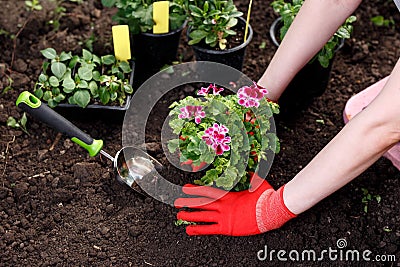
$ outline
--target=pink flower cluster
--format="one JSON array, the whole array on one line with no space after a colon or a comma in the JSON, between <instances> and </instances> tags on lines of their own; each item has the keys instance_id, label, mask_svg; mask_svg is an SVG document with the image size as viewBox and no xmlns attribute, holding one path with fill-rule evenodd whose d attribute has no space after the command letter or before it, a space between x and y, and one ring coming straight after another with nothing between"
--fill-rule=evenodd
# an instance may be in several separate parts
<instances>
[{"instance_id":1,"label":"pink flower cluster","mask_svg":"<svg viewBox=\"0 0 400 267\"><path fill-rule=\"evenodd\" d=\"M202 138L206 143L206 144L210 146L215 150L217 156L218 155L222 155L225 151L229 151L230 149L229 145L227 144L231 142L231 137L225 135L227 134L229 130L226 126L222 125L223 124L219 125L215 122L213 126L206 129L204 134Z\"/></svg>"},{"instance_id":2,"label":"pink flower cluster","mask_svg":"<svg viewBox=\"0 0 400 267\"><path fill-rule=\"evenodd\" d=\"M260 105L259 101L269 92L264 88L259 86L257 83L253 82L253 86L246 86L242 87L238 90L237 95L239 98L238 103L243 106L247 108L252 107L257 107Z\"/></svg>"},{"instance_id":3,"label":"pink flower cluster","mask_svg":"<svg viewBox=\"0 0 400 267\"><path fill-rule=\"evenodd\" d=\"M205 96L205 95L209 94L209 92L212 88L213 95L218 95L225 89L223 88L218 88L215 84L211 84L207 87L201 87L201 88L197 93L197 95L201 96Z\"/></svg>"},{"instance_id":4,"label":"pink flower cluster","mask_svg":"<svg viewBox=\"0 0 400 267\"><path fill-rule=\"evenodd\" d=\"M204 118L206 114L205 113L202 109L204 108L200 106L193 106L189 105L181 108L180 107L181 114L178 115L178 118L182 119L186 118L190 118L194 117L195 119L196 124L198 124L200 123L202 118Z\"/></svg>"}]
</instances>

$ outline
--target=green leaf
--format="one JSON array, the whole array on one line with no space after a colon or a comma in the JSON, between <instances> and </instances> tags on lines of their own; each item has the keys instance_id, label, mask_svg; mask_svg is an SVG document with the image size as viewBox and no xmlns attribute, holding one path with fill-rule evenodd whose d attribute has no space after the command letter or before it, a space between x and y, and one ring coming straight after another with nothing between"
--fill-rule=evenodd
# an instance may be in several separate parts
<instances>
[{"instance_id":1,"label":"green leaf","mask_svg":"<svg viewBox=\"0 0 400 267\"><path fill-rule=\"evenodd\" d=\"M96 82L94 81L90 81L88 85L88 87L92 95L92 96L97 97L98 95L98 91L97 93L98 87L98 86Z\"/></svg>"},{"instance_id":2,"label":"green leaf","mask_svg":"<svg viewBox=\"0 0 400 267\"><path fill-rule=\"evenodd\" d=\"M54 87L53 89L52 87L51 93L52 91L52 95L55 96L59 94L60 94L60 89L58 87Z\"/></svg>"},{"instance_id":3,"label":"green leaf","mask_svg":"<svg viewBox=\"0 0 400 267\"><path fill-rule=\"evenodd\" d=\"M53 99L49 99L47 105L48 103L48 106L52 108L56 107L58 103L52 98Z\"/></svg>"},{"instance_id":4,"label":"green leaf","mask_svg":"<svg viewBox=\"0 0 400 267\"><path fill-rule=\"evenodd\" d=\"M90 93L86 90L78 90L80 91L76 91L73 96L74 102L81 107L85 108L89 103L90 101Z\"/></svg>"},{"instance_id":5,"label":"green leaf","mask_svg":"<svg viewBox=\"0 0 400 267\"><path fill-rule=\"evenodd\" d=\"M179 146L180 140L181 139L171 139L173 140L169 140L168 143L168 149L170 153L174 153Z\"/></svg>"},{"instance_id":6,"label":"green leaf","mask_svg":"<svg viewBox=\"0 0 400 267\"><path fill-rule=\"evenodd\" d=\"M125 92L128 94L132 94L133 93L133 89L131 85L127 84L126 83L123 87Z\"/></svg>"},{"instance_id":7,"label":"green leaf","mask_svg":"<svg viewBox=\"0 0 400 267\"><path fill-rule=\"evenodd\" d=\"M46 75L49 66L50 66L51 63L49 61L45 61L42 66L43 71Z\"/></svg>"},{"instance_id":8,"label":"green leaf","mask_svg":"<svg viewBox=\"0 0 400 267\"><path fill-rule=\"evenodd\" d=\"M190 31L189 37L194 40L200 40L206 37L208 33L209 32L207 32L203 30L195 30L191 32Z\"/></svg>"},{"instance_id":9,"label":"green leaf","mask_svg":"<svg viewBox=\"0 0 400 267\"><path fill-rule=\"evenodd\" d=\"M78 74L80 78L84 80L89 81L91 80L93 76L92 74L92 70L89 68L84 67L80 67L78 70Z\"/></svg>"},{"instance_id":10,"label":"green leaf","mask_svg":"<svg viewBox=\"0 0 400 267\"><path fill-rule=\"evenodd\" d=\"M16 120L15 118L10 116L9 118L8 116L7 122L7 126L15 128L19 126L19 125Z\"/></svg>"},{"instance_id":11,"label":"green leaf","mask_svg":"<svg viewBox=\"0 0 400 267\"><path fill-rule=\"evenodd\" d=\"M111 94L110 92L110 99L111 101L115 101L117 99L118 95L116 92L112 92Z\"/></svg>"},{"instance_id":12,"label":"green leaf","mask_svg":"<svg viewBox=\"0 0 400 267\"><path fill-rule=\"evenodd\" d=\"M104 104L107 104L109 102L110 98L110 94L104 87L100 87L99 92L100 101Z\"/></svg>"},{"instance_id":13,"label":"green leaf","mask_svg":"<svg viewBox=\"0 0 400 267\"><path fill-rule=\"evenodd\" d=\"M124 62L120 62L119 67L124 73L129 73L131 72L131 68L129 64L127 63L129 62L122 61Z\"/></svg>"},{"instance_id":14,"label":"green leaf","mask_svg":"<svg viewBox=\"0 0 400 267\"><path fill-rule=\"evenodd\" d=\"M92 74L93 80L98 81L100 81L100 77L101 75L99 71L96 70L92 72Z\"/></svg>"},{"instance_id":15,"label":"green leaf","mask_svg":"<svg viewBox=\"0 0 400 267\"><path fill-rule=\"evenodd\" d=\"M42 83L46 82L48 77L46 77L48 76L42 73L40 74L38 79L40 83Z\"/></svg>"},{"instance_id":16,"label":"green leaf","mask_svg":"<svg viewBox=\"0 0 400 267\"><path fill-rule=\"evenodd\" d=\"M83 89L88 88L88 84L87 81L83 80L81 80L78 85L78 88L82 88Z\"/></svg>"},{"instance_id":17,"label":"green leaf","mask_svg":"<svg viewBox=\"0 0 400 267\"><path fill-rule=\"evenodd\" d=\"M91 52L85 49L83 49L82 52L82 56L85 61L88 62L92 60L93 56Z\"/></svg>"},{"instance_id":18,"label":"green leaf","mask_svg":"<svg viewBox=\"0 0 400 267\"><path fill-rule=\"evenodd\" d=\"M210 153L212 152L206 151L208 152L202 152L202 153L200 157L200 161L202 161L208 163L208 164L213 162L215 157L215 152Z\"/></svg>"},{"instance_id":19,"label":"green leaf","mask_svg":"<svg viewBox=\"0 0 400 267\"><path fill-rule=\"evenodd\" d=\"M172 131L176 134L179 134L182 129L182 128L185 123L186 122L182 119L174 119L169 121L169 126L174 130Z\"/></svg>"},{"instance_id":20,"label":"green leaf","mask_svg":"<svg viewBox=\"0 0 400 267\"><path fill-rule=\"evenodd\" d=\"M73 56L68 65L68 66L70 69L74 69L74 68L78 62L79 61L79 57L75 55L76 56Z\"/></svg>"},{"instance_id":21,"label":"green leaf","mask_svg":"<svg viewBox=\"0 0 400 267\"><path fill-rule=\"evenodd\" d=\"M55 59L57 57L57 53L55 49L51 48L48 48L40 51L43 56L48 59Z\"/></svg>"},{"instance_id":22,"label":"green leaf","mask_svg":"<svg viewBox=\"0 0 400 267\"><path fill-rule=\"evenodd\" d=\"M40 88L39 88L34 91L34 95L40 99L43 97L43 90Z\"/></svg>"},{"instance_id":23,"label":"green leaf","mask_svg":"<svg viewBox=\"0 0 400 267\"><path fill-rule=\"evenodd\" d=\"M66 77L63 81L62 85L63 87L63 91L66 93L70 93L75 89L76 85L74 80L69 76L70 77Z\"/></svg>"},{"instance_id":24,"label":"green leaf","mask_svg":"<svg viewBox=\"0 0 400 267\"><path fill-rule=\"evenodd\" d=\"M104 55L106 56L102 56L101 59L102 63L106 65L110 65L115 63L115 57L112 55Z\"/></svg>"},{"instance_id":25,"label":"green leaf","mask_svg":"<svg viewBox=\"0 0 400 267\"><path fill-rule=\"evenodd\" d=\"M52 87L58 87L59 85L59 80L56 78L58 77L52 76L49 78L49 82Z\"/></svg>"},{"instance_id":26,"label":"green leaf","mask_svg":"<svg viewBox=\"0 0 400 267\"><path fill-rule=\"evenodd\" d=\"M26 113L24 112L20 120L20 124L24 127L26 127L27 119ZM379 204L379 201L378 202Z\"/></svg>"},{"instance_id":27,"label":"green leaf","mask_svg":"<svg viewBox=\"0 0 400 267\"><path fill-rule=\"evenodd\" d=\"M115 5L116 1L117 0L101 0L101 3L106 7L113 7Z\"/></svg>"},{"instance_id":28,"label":"green leaf","mask_svg":"<svg viewBox=\"0 0 400 267\"><path fill-rule=\"evenodd\" d=\"M217 36L213 33L208 34L206 37L206 41L205 39L206 44L210 44L216 42L217 40Z\"/></svg>"},{"instance_id":29,"label":"green leaf","mask_svg":"<svg viewBox=\"0 0 400 267\"><path fill-rule=\"evenodd\" d=\"M52 93L49 91L45 91L43 96L43 100L47 102L48 100L52 98Z\"/></svg>"},{"instance_id":30,"label":"green leaf","mask_svg":"<svg viewBox=\"0 0 400 267\"><path fill-rule=\"evenodd\" d=\"M68 60L72 58L71 52L67 53L63 51L62 51L59 58L60 61L64 61Z\"/></svg>"},{"instance_id":31,"label":"green leaf","mask_svg":"<svg viewBox=\"0 0 400 267\"><path fill-rule=\"evenodd\" d=\"M97 64L100 65L101 64L101 60L99 56L98 58L98 56L93 54L92 62Z\"/></svg>"},{"instance_id":32,"label":"green leaf","mask_svg":"<svg viewBox=\"0 0 400 267\"><path fill-rule=\"evenodd\" d=\"M239 20L235 18L231 18L226 25L227 28L231 28L237 25L238 21Z\"/></svg>"},{"instance_id":33,"label":"green leaf","mask_svg":"<svg viewBox=\"0 0 400 267\"><path fill-rule=\"evenodd\" d=\"M113 65L111 69L111 73L114 74L115 74L119 73L119 69L118 66Z\"/></svg>"},{"instance_id":34,"label":"green leaf","mask_svg":"<svg viewBox=\"0 0 400 267\"><path fill-rule=\"evenodd\" d=\"M60 62L53 62L51 65L51 69L53 74L59 79L61 79L65 73L67 69L65 64Z\"/></svg>"},{"instance_id":35,"label":"green leaf","mask_svg":"<svg viewBox=\"0 0 400 267\"><path fill-rule=\"evenodd\" d=\"M65 99L65 95L61 94L60 94L53 98L54 100L55 101L58 103L59 103Z\"/></svg>"}]
</instances>

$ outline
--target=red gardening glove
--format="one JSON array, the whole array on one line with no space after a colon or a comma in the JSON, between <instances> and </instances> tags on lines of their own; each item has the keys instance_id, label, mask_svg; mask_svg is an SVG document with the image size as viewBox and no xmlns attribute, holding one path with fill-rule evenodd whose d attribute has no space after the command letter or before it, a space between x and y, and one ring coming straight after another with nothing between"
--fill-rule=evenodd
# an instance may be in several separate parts
<instances>
[{"instance_id":1,"label":"red gardening glove","mask_svg":"<svg viewBox=\"0 0 400 267\"><path fill-rule=\"evenodd\" d=\"M206 235L217 234L235 236L245 236L258 234L281 227L285 223L296 216L285 205L283 201L283 194L284 186L275 191L269 183L255 174L251 182L252 188L248 190L239 192L230 192L206 186L185 185L182 191L186 194L199 197L187 198L180 198L176 199L174 204L176 208L181 208L186 207L194 209L196 211L179 211L177 215L177 219L198 223L212 223L210 224L204 224L190 225L185 228L188 235Z\"/></svg>"}]
</instances>

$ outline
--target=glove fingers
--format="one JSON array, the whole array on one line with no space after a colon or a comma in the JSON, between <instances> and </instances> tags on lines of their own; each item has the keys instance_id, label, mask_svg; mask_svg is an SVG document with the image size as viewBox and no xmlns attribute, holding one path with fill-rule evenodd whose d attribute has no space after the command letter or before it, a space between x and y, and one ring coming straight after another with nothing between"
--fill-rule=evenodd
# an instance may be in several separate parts
<instances>
[{"instance_id":1,"label":"glove fingers","mask_svg":"<svg viewBox=\"0 0 400 267\"><path fill-rule=\"evenodd\" d=\"M211 187L207 186L198 186L187 185L183 186L182 190L185 194L192 195L201 196L210 198L214 199L218 199L222 197L228 193L230 191L226 191Z\"/></svg>"},{"instance_id":2,"label":"glove fingers","mask_svg":"<svg viewBox=\"0 0 400 267\"><path fill-rule=\"evenodd\" d=\"M210 204L216 201L213 199L203 197L201 198L179 198L175 200L174 205L177 208L182 208L184 207L198 209L213 209L213 208L212 204L211 206Z\"/></svg>"},{"instance_id":3,"label":"glove fingers","mask_svg":"<svg viewBox=\"0 0 400 267\"><path fill-rule=\"evenodd\" d=\"M186 227L186 233L191 236L196 235L207 235L222 234L219 224L211 224L209 225L190 225Z\"/></svg>"},{"instance_id":4,"label":"glove fingers","mask_svg":"<svg viewBox=\"0 0 400 267\"><path fill-rule=\"evenodd\" d=\"M219 213L215 211L197 211L191 212L185 211L181 211L177 213L177 217L178 221L179 219L191 222L217 222L219 218Z\"/></svg>"}]
</instances>

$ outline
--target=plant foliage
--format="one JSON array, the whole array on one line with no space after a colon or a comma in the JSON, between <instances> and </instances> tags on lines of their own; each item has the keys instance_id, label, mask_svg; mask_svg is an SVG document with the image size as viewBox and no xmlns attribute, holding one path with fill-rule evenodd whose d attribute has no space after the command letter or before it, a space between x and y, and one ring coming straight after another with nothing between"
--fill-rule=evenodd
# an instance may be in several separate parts
<instances>
[{"instance_id":1,"label":"plant foliage","mask_svg":"<svg viewBox=\"0 0 400 267\"><path fill-rule=\"evenodd\" d=\"M212 0L208 1L200 0L189 0L187 8L189 18L190 32L189 36L191 40L189 42L190 45L196 44L202 41L211 47L215 47L217 44L221 50L225 50L227 43L227 36L236 35L236 33L232 28L238 24L238 17L240 17L244 14L238 10L232 0Z\"/></svg>"},{"instance_id":2,"label":"plant foliage","mask_svg":"<svg viewBox=\"0 0 400 267\"><path fill-rule=\"evenodd\" d=\"M153 17L153 6L154 0L101 0L102 4L106 7L115 7L118 9L117 13L113 16L113 20L120 24L124 24L128 25L130 30L133 34L137 34L143 32L148 32L152 30L154 24ZM185 0L174 0L170 2L169 24L171 31L181 28L186 19L186 13L183 7Z\"/></svg>"},{"instance_id":3,"label":"plant foliage","mask_svg":"<svg viewBox=\"0 0 400 267\"><path fill-rule=\"evenodd\" d=\"M275 133L271 131L271 120L274 114L279 113L279 106L262 96L257 101L259 105L248 105L242 101L240 93L233 95L225 95L204 93L204 87L197 94L204 97L198 98L189 96L171 105L169 127L180 137L168 141L168 148L171 154L178 150L181 163L191 162L193 166L199 166L203 163L212 164L201 179L193 181L197 184L220 187L229 190L243 190L248 188L251 175L256 171L260 158L270 163L272 159L270 155L279 152L279 140ZM209 85L219 90L224 89Z\"/></svg>"},{"instance_id":4,"label":"plant foliage","mask_svg":"<svg viewBox=\"0 0 400 267\"><path fill-rule=\"evenodd\" d=\"M127 77L132 71L128 62L116 60L113 55L107 55L100 57L83 48L81 56L74 55L70 52L61 52L59 55L54 48L48 48L41 51L42 55L47 59L42 66L42 72L39 76L38 80L35 84L34 93L37 97L47 102L50 107L54 107L66 100L71 104L75 104L84 108L92 101L99 101L105 105L114 102L118 102L120 106L124 104L127 94L133 93L133 89Z\"/></svg>"}]
</instances>

